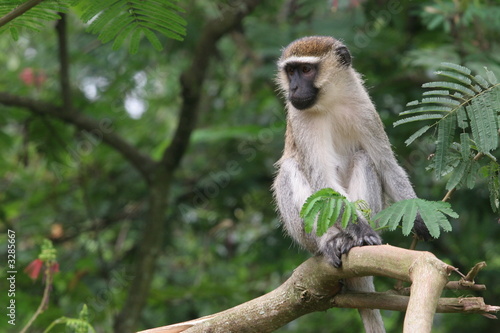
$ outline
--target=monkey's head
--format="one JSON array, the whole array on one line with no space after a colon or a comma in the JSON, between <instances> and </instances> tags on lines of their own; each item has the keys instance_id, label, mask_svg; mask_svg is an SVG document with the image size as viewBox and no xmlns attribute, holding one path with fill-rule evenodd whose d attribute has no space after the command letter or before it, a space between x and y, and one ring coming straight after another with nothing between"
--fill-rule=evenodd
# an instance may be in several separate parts
<instances>
[{"instance_id":1,"label":"monkey's head","mask_svg":"<svg viewBox=\"0 0 500 333\"><path fill-rule=\"evenodd\" d=\"M289 103L295 108L299 110L313 109L319 103L322 96L335 94L336 87L345 86L346 73L352 76L352 72L348 72L351 68L351 56L346 46L339 41L331 37L321 36L313 36L299 39L293 42L283 49L282 55L278 61L278 67L279 71L277 80Z\"/></svg>"}]
</instances>

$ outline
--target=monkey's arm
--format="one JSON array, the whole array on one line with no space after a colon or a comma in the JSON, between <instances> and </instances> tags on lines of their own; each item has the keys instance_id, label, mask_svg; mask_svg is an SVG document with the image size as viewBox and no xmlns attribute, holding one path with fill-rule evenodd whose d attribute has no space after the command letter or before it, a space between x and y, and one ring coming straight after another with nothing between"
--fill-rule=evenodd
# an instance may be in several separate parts
<instances>
[{"instance_id":1,"label":"monkey's arm","mask_svg":"<svg viewBox=\"0 0 500 333\"><path fill-rule=\"evenodd\" d=\"M299 214L302 207L308 197L314 193L309 182L300 169L297 162L294 158L285 158L280 161L280 168L273 185L273 189L278 208L285 228L289 235L300 245L312 253L316 253L318 249L315 236L314 238L315 230L310 234L305 233L303 221Z\"/></svg>"},{"instance_id":2,"label":"monkey's arm","mask_svg":"<svg viewBox=\"0 0 500 333\"><path fill-rule=\"evenodd\" d=\"M370 155L375 162L382 184L383 192L391 201L395 202L408 199L417 198L417 196L406 172L398 163L392 150L387 136L381 126L374 133L380 133L377 141L381 143L378 147L372 149ZM416 220L415 219L414 231L418 238L424 240L428 240L432 238L420 215L418 213Z\"/></svg>"}]
</instances>

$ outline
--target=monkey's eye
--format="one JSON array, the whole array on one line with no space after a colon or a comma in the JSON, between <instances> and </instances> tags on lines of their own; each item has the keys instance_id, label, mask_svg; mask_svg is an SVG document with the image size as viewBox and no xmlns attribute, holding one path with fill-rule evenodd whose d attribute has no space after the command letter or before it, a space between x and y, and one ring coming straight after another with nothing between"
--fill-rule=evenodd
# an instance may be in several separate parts
<instances>
[{"instance_id":1,"label":"monkey's eye","mask_svg":"<svg viewBox=\"0 0 500 333\"><path fill-rule=\"evenodd\" d=\"M310 72L311 72L312 68L312 66L310 65L304 64L306 65L302 65L301 69L302 73L306 74Z\"/></svg>"},{"instance_id":2,"label":"monkey's eye","mask_svg":"<svg viewBox=\"0 0 500 333\"><path fill-rule=\"evenodd\" d=\"M294 74L294 68L291 66L287 66L286 69L287 74L290 75L290 76Z\"/></svg>"}]
</instances>

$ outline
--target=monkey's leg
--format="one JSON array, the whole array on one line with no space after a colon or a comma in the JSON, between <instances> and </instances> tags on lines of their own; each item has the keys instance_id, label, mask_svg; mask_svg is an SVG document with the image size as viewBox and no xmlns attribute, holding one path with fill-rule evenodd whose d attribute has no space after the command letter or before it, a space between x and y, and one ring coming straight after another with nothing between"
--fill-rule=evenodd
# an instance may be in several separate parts
<instances>
[{"instance_id":1,"label":"monkey's leg","mask_svg":"<svg viewBox=\"0 0 500 333\"><path fill-rule=\"evenodd\" d=\"M377 174L374 166L367 154L363 151L358 151L353 158L348 194L350 195L350 200L364 200L368 203L373 215L381 210L383 203L382 188L380 179ZM385 332L383 321L379 310L369 309L359 309L360 314L363 321L364 326L367 333L380 333ZM347 289L352 290L366 292L375 292L373 281L373 277L365 277L346 279L345 282Z\"/></svg>"},{"instance_id":2,"label":"monkey's leg","mask_svg":"<svg viewBox=\"0 0 500 333\"><path fill-rule=\"evenodd\" d=\"M379 245L382 241L380 237L370 226L364 217L358 212L358 219L356 223L349 223L345 230L340 230L337 228L330 228L325 235L322 236L320 242L320 251L326 255L334 267L341 267L341 255L348 253L351 248L356 246L371 245ZM380 180L376 172L373 164L365 151L360 150L353 157L350 167L350 174L347 192L349 201L355 201L361 199L366 201L369 205L373 213L380 211L382 206L382 189Z\"/></svg>"}]
</instances>

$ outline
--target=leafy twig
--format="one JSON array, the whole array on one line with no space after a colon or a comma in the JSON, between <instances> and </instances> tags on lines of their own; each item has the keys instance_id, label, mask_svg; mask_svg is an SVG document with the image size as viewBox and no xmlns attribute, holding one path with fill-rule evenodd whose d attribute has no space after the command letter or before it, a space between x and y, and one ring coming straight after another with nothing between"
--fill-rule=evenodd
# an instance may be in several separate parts
<instances>
[{"instance_id":1,"label":"leafy twig","mask_svg":"<svg viewBox=\"0 0 500 333\"><path fill-rule=\"evenodd\" d=\"M12 10L11 12L0 18L0 27L4 26L5 25L14 19L20 16L32 8L44 1L45 0L29 0Z\"/></svg>"}]
</instances>

